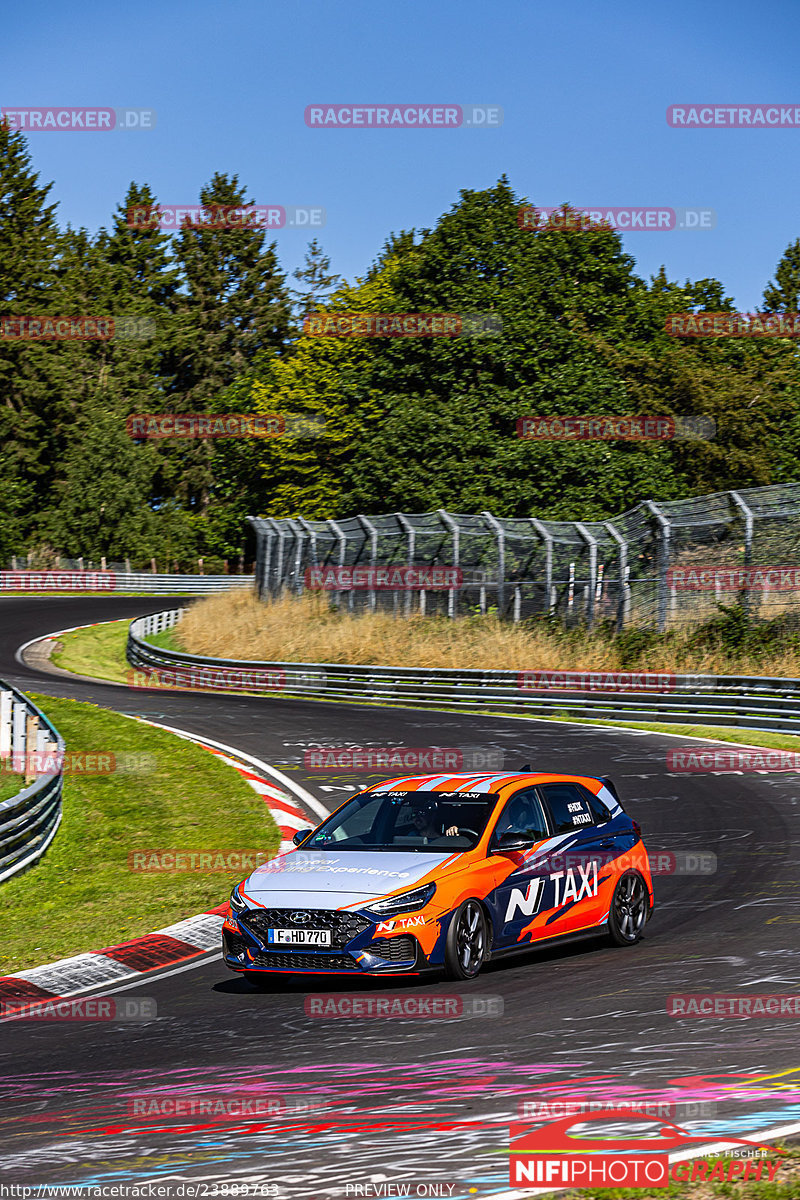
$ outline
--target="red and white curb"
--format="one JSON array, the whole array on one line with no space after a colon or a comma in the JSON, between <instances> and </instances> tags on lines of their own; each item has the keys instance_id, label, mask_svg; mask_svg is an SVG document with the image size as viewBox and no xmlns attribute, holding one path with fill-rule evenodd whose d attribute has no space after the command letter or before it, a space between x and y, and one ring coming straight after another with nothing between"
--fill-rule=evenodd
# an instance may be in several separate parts
<instances>
[{"instance_id":1,"label":"red and white curb","mask_svg":"<svg viewBox=\"0 0 800 1200\"><path fill-rule=\"evenodd\" d=\"M19 1000L24 1005L74 995L131 979L148 971L174 965L219 950L226 902L215 908L120 945L82 954L0 978L0 1004L12 1016L9 1004ZM266 802L281 834L280 854L293 847L291 839L296 831L329 815L323 805L300 785L266 763L224 744L150 721L142 721L196 743L236 770ZM315 816L311 819L292 799L292 791ZM267 774L286 786L284 790L264 778Z\"/></svg>"}]
</instances>

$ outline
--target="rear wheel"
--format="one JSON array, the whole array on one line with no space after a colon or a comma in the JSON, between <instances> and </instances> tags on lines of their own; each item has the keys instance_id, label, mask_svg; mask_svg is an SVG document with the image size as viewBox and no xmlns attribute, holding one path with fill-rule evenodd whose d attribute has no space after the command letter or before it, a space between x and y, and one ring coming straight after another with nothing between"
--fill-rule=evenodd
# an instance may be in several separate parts
<instances>
[{"instance_id":1,"label":"rear wheel","mask_svg":"<svg viewBox=\"0 0 800 1200\"><path fill-rule=\"evenodd\" d=\"M618 880L612 899L609 912L608 926L611 939L616 945L622 946L635 944L639 939L648 918L650 905L648 891L643 877L637 871L626 871Z\"/></svg>"},{"instance_id":2,"label":"rear wheel","mask_svg":"<svg viewBox=\"0 0 800 1200\"><path fill-rule=\"evenodd\" d=\"M477 975L486 959L488 935L486 919L482 907L476 899L465 900L455 914L449 928L445 949L445 971L449 979L470 979Z\"/></svg>"}]
</instances>

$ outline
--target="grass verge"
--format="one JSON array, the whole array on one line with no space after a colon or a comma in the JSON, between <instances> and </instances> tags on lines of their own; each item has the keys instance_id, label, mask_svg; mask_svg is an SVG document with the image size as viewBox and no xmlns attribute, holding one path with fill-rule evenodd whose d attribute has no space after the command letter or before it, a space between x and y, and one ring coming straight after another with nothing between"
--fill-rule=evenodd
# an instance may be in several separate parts
<instances>
[{"instance_id":1,"label":"grass verge","mask_svg":"<svg viewBox=\"0 0 800 1200\"><path fill-rule=\"evenodd\" d=\"M63 637L64 650L52 656L55 663L65 669L125 683L130 669L125 659L128 622L123 621L89 627ZM529 719L574 723L624 729L628 728L657 733L666 733L728 742L800 751L800 736L738 728L658 722L618 722L578 717L556 711L551 717L533 717ZM449 708L444 702L438 711L460 712L465 715L526 716L522 713L512 714L489 706L473 709L459 707ZM168 630L149 639L156 644L177 648L173 630ZM408 706L379 703L380 707L404 707ZM166 635L171 635L172 641L166 641Z\"/></svg>"},{"instance_id":2,"label":"grass verge","mask_svg":"<svg viewBox=\"0 0 800 1200\"><path fill-rule=\"evenodd\" d=\"M62 825L42 861L26 873L0 884L0 910L3 932L0 948L0 975L85 951L98 950L139 936L221 904L245 871L205 873L144 873L129 870L128 855L137 850L176 849L191 851L258 849L269 855L276 851L281 837L266 805L239 774L205 750L174 735L86 703L37 695L32 697L59 729L69 751L133 753L147 770L65 778Z\"/></svg>"}]
</instances>

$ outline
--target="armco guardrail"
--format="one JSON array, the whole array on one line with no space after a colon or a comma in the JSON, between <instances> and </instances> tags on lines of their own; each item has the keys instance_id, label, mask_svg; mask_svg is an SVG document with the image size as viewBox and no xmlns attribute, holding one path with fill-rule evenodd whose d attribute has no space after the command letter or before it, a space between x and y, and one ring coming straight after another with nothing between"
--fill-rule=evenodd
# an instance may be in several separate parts
<instances>
[{"instance_id":1,"label":"armco guardrail","mask_svg":"<svg viewBox=\"0 0 800 1200\"><path fill-rule=\"evenodd\" d=\"M54 760L54 768L42 774L16 795L0 803L0 882L34 864L44 853L56 834L61 818L63 739L44 714L24 695L8 684L0 681L0 766L24 772L31 762Z\"/></svg>"},{"instance_id":2,"label":"armco guardrail","mask_svg":"<svg viewBox=\"0 0 800 1200\"><path fill-rule=\"evenodd\" d=\"M199 595L239 588L253 588L255 576L251 575L206 575L154 574L145 572L34 570L0 570L0 592L75 592L79 591L128 592L154 594L182 594Z\"/></svg>"},{"instance_id":3,"label":"armco guardrail","mask_svg":"<svg viewBox=\"0 0 800 1200\"><path fill-rule=\"evenodd\" d=\"M250 661L206 658L149 644L146 637L176 625L183 610L176 609L137 619L130 625L127 655L132 666L154 678L154 686L239 690L274 695L419 707L484 709L530 716L554 716L611 721L643 721L740 727L800 734L800 679L735 676L670 675L652 672L526 672L479 670L437 670L316 663Z\"/></svg>"}]
</instances>

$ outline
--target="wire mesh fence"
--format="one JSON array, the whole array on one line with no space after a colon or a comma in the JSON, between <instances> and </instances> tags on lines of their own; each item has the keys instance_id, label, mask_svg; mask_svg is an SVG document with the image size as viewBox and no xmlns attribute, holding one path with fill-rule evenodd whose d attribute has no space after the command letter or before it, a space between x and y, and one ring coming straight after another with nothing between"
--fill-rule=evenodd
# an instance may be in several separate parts
<instances>
[{"instance_id":1,"label":"wire mesh fence","mask_svg":"<svg viewBox=\"0 0 800 1200\"><path fill-rule=\"evenodd\" d=\"M256 583L261 598L275 597L287 591L323 590L352 611L387 610L399 615L416 612L454 616L493 612L510 621L549 615L569 626L581 624L667 628L704 621L718 612L719 603L740 603L752 616L772 616L787 612L800 616L800 482L664 502L645 501L611 521L572 522L449 513L361 515L341 520L249 518L256 540Z\"/></svg>"}]
</instances>

